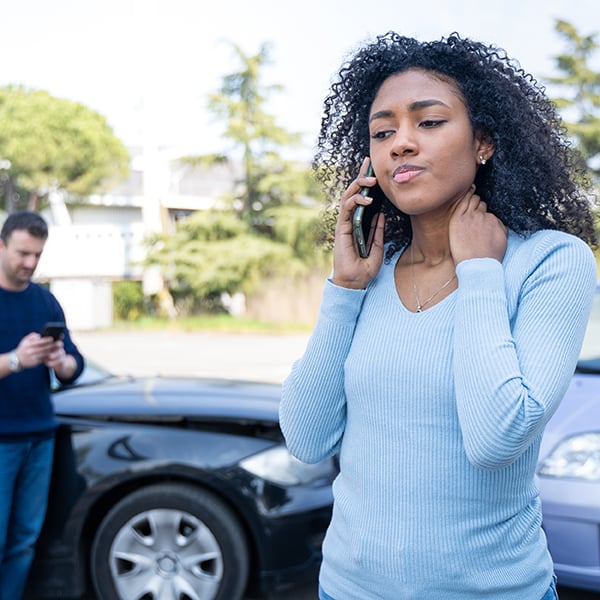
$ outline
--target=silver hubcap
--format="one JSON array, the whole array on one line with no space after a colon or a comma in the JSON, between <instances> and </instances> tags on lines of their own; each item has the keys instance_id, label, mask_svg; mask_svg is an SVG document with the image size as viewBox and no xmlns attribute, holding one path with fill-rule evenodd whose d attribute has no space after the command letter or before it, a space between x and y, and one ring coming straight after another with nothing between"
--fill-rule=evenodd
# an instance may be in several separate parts
<instances>
[{"instance_id":1,"label":"silver hubcap","mask_svg":"<svg viewBox=\"0 0 600 600\"><path fill-rule=\"evenodd\" d=\"M114 584L119 596L123 600L212 600L216 595L223 576L223 559L221 550L215 537L204 523L189 513L172 509L154 509L137 515L124 524L115 537L110 550L110 568Z\"/></svg>"}]
</instances>

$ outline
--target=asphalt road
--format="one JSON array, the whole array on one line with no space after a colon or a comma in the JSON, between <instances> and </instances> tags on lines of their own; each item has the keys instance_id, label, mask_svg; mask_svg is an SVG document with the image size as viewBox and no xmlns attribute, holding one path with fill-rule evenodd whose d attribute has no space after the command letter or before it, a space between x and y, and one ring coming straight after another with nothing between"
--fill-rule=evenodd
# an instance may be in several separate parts
<instances>
[{"instance_id":1,"label":"asphalt road","mask_svg":"<svg viewBox=\"0 0 600 600\"><path fill-rule=\"evenodd\" d=\"M302 355L308 339L308 334L298 335L225 334L161 331L113 331L73 332L73 339L85 356L117 374L146 375L172 375L232 378L271 382L281 382L288 373L294 360Z\"/></svg>"},{"instance_id":2,"label":"asphalt road","mask_svg":"<svg viewBox=\"0 0 600 600\"><path fill-rule=\"evenodd\" d=\"M282 382L289 371L294 360L301 356L308 340L308 334L300 335L220 334L208 333L176 332L164 331L121 331L73 332L73 338L85 356L117 374L202 376L274 382ZM316 583L272 595L262 600L313 600L317 598ZM600 593L560 588L560 600L600 600Z\"/></svg>"}]
</instances>

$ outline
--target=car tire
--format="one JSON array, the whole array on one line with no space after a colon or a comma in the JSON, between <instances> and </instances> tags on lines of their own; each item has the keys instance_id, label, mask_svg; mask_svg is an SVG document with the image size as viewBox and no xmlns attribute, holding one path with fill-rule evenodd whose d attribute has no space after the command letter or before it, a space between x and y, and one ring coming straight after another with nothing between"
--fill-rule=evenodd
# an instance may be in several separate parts
<instances>
[{"instance_id":1,"label":"car tire","mask_svg":"<svg viewBox=\"0 0 600 600\"><path fill-rule=\"evenodd\" d=\"M99 600L238 600L242 598L248 578L249 558L245 536L238 520L226 504L209 491L184 484L164 483L144 487L130 494L117 503L103 519L94 538L91 550L90 565L93 588Z\"/></svg>"}]
</instances>

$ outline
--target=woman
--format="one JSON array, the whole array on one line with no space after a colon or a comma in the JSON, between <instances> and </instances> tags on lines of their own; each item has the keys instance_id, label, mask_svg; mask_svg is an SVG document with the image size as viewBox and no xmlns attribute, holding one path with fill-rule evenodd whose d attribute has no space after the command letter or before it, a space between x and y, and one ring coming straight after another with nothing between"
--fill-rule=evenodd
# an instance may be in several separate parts
<instances>
[{"instance_id":1,"label":"woman","mask_svg":"<svg viewBox=\"0 0 600 600\"><path fill-rule=\"evenodd\" d=\"M320 584L320 599L537 600L557 598L552 564L541 525L541 506L534 474L543 430L565 393L575 366L595 288L596 264L588 244L595 244L591 205L582 185L587 181L563 133L558 116L541 88L500 50L455 35L427 44L389 32L361 48L342 67L326 101L315 166L332 198L341 198L334 242L334 269L325 286L319 319L306 349L284 384L280 423L291 452L310 463L339 452L340 473L335 482L332 520L324 542ZM368 258L359 257L352 235L352 216L358 204L369 205L371 198L384 201L373 247ZM364 176L370 160L376 176ZM362 186L370 187L369 198L359 194Z\"/></svg>"}]
</instances>

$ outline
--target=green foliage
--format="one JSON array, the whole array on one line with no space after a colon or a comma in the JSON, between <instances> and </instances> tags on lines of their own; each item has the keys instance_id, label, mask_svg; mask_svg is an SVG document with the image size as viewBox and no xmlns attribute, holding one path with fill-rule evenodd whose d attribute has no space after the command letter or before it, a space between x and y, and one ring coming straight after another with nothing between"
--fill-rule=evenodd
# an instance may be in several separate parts
<instances>
[{"instance_id":1,"label":"green foliage","mask_svg":"<svg viewBox=\"0 0 600 600\"><path fill-rule=\"evenodd\" d=\"M279 126L272 115L266 112L265 105L270 94L281 89L278 85L264 86L261 81L264 67L270 62L269 46L264 44L256 55L245 54L238 46L231 44L241 64L239 70L224 77L220 90L209 97L209 109L224 122L224 137L233 142L232 155L239 156L243 166L243 177L236 185L234 204L243 219L257 228L262 228L262 211L267 207L280 204L283 200L282 182L295 169L280 159L280 149L298 144L300 140L299 134L289 132ZM292 183L297 179L287 178L288 191ZM269 182L269 178L277 180Z\"/></svg>"},{"instance_id":2,"label":"green foliage","mask_svg":"<svg viewBox=\"0 0 600 600\"><path fill-rule=\"evenodd\" d=\"M225 211L206 211L196 213L178 223L176 232L173 241L185 243L189 241L207 242L229 240L249 233L249 229L246 223L237 218L235 214Z\"/></svg>"},{"instance_id":3,"label":"green foliage","mask_svg":"<svg viewBox=\"0 0 600 600\"><path fill-rule=\"evenodd\" d=\"M296 257L304 262L307 266L316 265L322 265L329 261L329 255L320 244L321 228L321 210L315 207L309 207L298 205L285 205L270 209L266 215L271 218L272 231L275 240L290 247Z\"/></svg>"},{"instance_id":4,"label":"green foliage","mask_svg":"<svg viewBox=\"0 0 600 600\"><path fill-rule=\"evenodd\" d=\"M239 47L232 45L240 64L238 70L224 77L219 91L209 97L209 107L218 119L223 121L224 137L232 142L231 153L184 157L181 162L196 166L208 166L230 161L242 175L233 185L230 197L221 199L220 205L230 206L230 210L201 211L177 223L174 232L148 240L149 251L146 264L158 266L180 313L217 312L222 309L221 295L242 292L249 296L256 293L270 280L302 277L327 264L330 258L319 245L321 192L308 165L282 159L283 150L298 144L300 137L279 127L265 108L269 93L280 90L279 86L265 86L261 82L264 67L269 63L269 47L264 44L256 55L247 55Z\"/></svg>"},{"instance_id":5,"label":"green foliage","mask_svg":"<svg viewBox=\"0 0 600 600\"><path fill-rule=\"evenodd\" d=\"M145 311L145 301L141 282L127 281L121 281L113 283L113 312L116 319L127 321L138 319Z\"/></svg>"},{"instance_id":6,"label":"green foliage","mask_svg":"<svg viewBox=\"0 0 600 600\"><path fill-rule=\"evenodd\" d=\"M556 20L555 29L566 43L567 51L555 57L557 62L557 66L562 75L558 77L549 78L550 82L564 90L566 94L553 100L563 113L566 127L569 133L574 139L583 156L596 175L600 177L600 167L593 164L600 154L600 73L591 68L589 62L598 49L597 34L581 36L571 24L563 20Z\"/></svg>"},{"instance_id":7,"label":"green foliage","mask_svg":"<svg viewBox=\"0 0 600 600\"><path fill-rule=\"evenodd\" d=\"M305 268L302 262L295 257L292 248L253 233L249 225L229 211L201 211L178 223L175 234L159 236L149 241L150 249L146 261L146 265L159 265L171 293L181 310L182 302L192 311L200 307L214 309L222 292L231 294L238 292L253 293L265 278L287 273L294 274Z\"/></svg>"},{"instance_id":8,"label":"green foliage","mask_svg":"<svg viewBox=\"0 0 600 600\"><path fill-rule=\"evenodd\" d=\"M207 155L188 156L180 158L178 162L185 165L189 165L192 167L209 167L220 164L228 163L228 159L225 155L219 154L209 154Z\"/></svg>"},{"instance_id":9,"label":"green foliage","mask_svg":"<svg viewBox=\"0 0 600 600\"><path fill-rule=\"evenodd\" d=\"M62 189L75 196L81 197L100 190L103 185L109 185L127 174L129 158L126 148L114 134L103 116L79 103L56 98L42 90L27 90L21 87L7 86L0 89L0 158L10 161L9 177L10 185L4 188L21 195L25 204L44 195L52 186Z\"/></svg>"}]
</instances>

